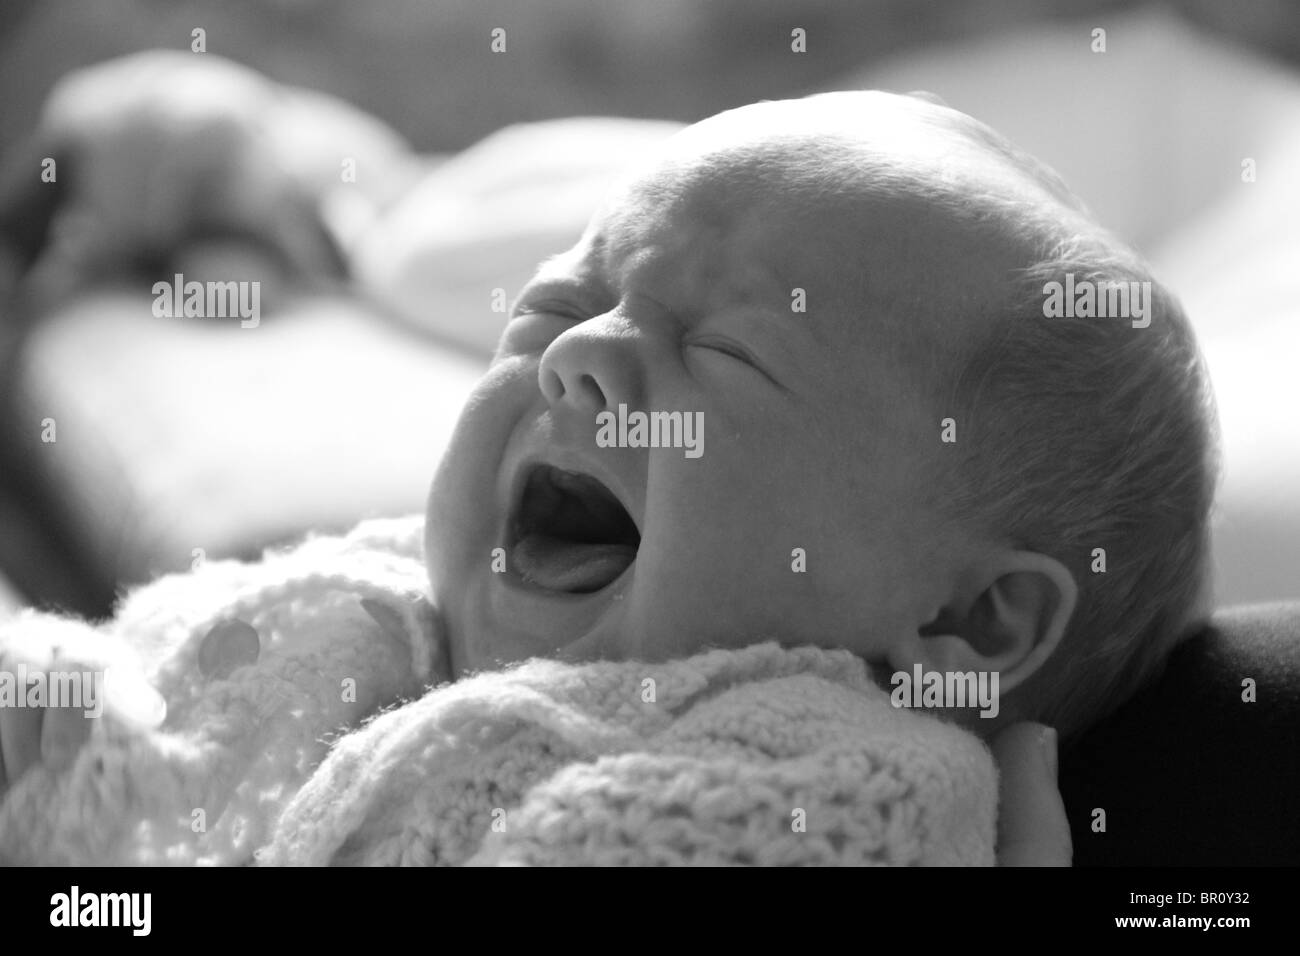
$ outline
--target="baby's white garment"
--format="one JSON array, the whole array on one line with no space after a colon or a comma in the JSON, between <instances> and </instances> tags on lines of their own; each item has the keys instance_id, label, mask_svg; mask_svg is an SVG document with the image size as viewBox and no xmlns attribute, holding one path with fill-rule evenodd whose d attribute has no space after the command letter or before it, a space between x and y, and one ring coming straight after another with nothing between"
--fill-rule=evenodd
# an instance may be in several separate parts
<instances>
[{"instance_id":1,"label":"baby's white garment","mask_svg":"<svg viewBox=\"0 0 1300 956\"><path fill-rule=\"evenodd\" d=\"M447 684L436 616L428 603L420 518L366 522L344 537L319 537L255 563L209 562L194 572L166 577L129 595L115 619L100 627L29 612L0 625L0 655L27 641L57 641L70 665L87 645L138 656L168 705L165 723L147 731L105 715L69 770L30 769L0 803L0 862L51 864L993 864L997 779L990 752L975 736L923 713L896 709L851 653L764 643L655 664L632 661L567 664L541 659Z\"/></svg>"}]
</instances>

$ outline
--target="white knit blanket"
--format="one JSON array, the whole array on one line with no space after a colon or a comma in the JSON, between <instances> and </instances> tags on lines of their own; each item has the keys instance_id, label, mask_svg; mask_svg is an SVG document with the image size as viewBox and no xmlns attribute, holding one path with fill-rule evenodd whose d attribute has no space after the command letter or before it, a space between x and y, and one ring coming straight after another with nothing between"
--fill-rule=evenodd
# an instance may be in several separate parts
<instances>
[{"instance_id":1,"label":"white knit blanket","mask_svg":"<svg viewBox=\"0 0 1300 956\"><path fill-rule=\"evenodd\" d=\"M419 518L364 523L346 537L319 537L255 563L211 562L190 573L166 577L129 595L115 620L99 627L30 612L0 625L0 665L55 643L59 665L72 670L79 659L137 656L168 704L166 722L148 730L105 715L69 769L30 769L0 803L0 862L49 864L993 864L997 781L990 753L976 737L927 715L895 709L857 657L846 652L759 644L662 663L606 662L574 665L542 660L442 684L436 624L428 607ZM257 647L221 648L212 628L228 618L252 625Z\"/></svg>"}]
</instances>

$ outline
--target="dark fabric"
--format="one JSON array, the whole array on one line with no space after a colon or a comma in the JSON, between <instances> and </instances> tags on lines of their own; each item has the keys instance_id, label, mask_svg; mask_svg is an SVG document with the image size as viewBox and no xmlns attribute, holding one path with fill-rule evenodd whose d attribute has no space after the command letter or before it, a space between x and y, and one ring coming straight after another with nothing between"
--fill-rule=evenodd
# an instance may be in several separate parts
<instances>
[{"instance_id":1,"label":"dark fabric","mask_svg":"<svg viewBox=\"0 0 1300 956\"><path fill-rule=\"evenodd\" d=\"M1089 730L1061 753L1060 784L1072 828L1075 866L1198 865L1298 865L1300 856L1300 602L1231 608L1217 613L1208 628L1176 649L1161 677L1113 715ZM1255 680L1256 703L1243 703L1243 679ZM1093 832L1094 808L1105 809L1105 832Z\"/></svg>"}]
</instances>

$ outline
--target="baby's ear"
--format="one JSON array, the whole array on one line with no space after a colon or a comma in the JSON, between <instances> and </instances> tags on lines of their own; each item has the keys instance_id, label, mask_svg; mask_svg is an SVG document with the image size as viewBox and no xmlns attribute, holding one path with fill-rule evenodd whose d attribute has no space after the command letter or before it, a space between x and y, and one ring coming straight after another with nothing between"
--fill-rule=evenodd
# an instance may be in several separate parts
<instances>
[{"instance_id":1,"label":"baby's ear","mask_svg":"<svg viewBox=\"0 0 1300 956\"><path fill-rule=\"evenodd\" d=\"M985 671L999 673L999 693L1006 693L1036 672L1056 650L1074 611L1079 591L1070 571L1059 560L1037 552L1011 550L997 555L967 577L968 585L933 621L920 628L915 639L898 643L888 658L895 670L909 670L919 662L926 671L952 672Z\"/></svg>"}]
</instances>

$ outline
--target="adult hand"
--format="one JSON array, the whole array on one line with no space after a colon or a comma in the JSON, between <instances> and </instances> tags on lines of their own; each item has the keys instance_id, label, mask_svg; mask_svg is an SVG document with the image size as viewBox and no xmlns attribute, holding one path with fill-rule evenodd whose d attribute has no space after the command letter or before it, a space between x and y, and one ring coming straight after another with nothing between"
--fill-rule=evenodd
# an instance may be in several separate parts
<instances>
[{"instance_id":1,"label":"adult hand","mask_svg":"<svg viewBox=\"0 0 1300 956\"><path fill-rule=\"evenodd\" d=\"M0 238L27 261L38 255L47 241L55 214L65 210L75 217L74 227L64 231L76 263L93 269L119 265L141 255L167 253L191 239L224 236L257 240L280 255L293 270L310 275L342 274L346 269L318 214L319 186L292 161L284 129L291 99L283 89L255 71L216 56L170 51L148 51L86 67L66 75L49 95L34 136L7 156L0 178Z\"/></svg>"},{"instance_id":2,"label":"adult hand","mask_svg":"<svg viewBox=\"0 0 1300 956\"><path fill-rule=\"evenodd\" d=\"M1042 724L1023 722L1004 727L990 743L1000 773L997 860L999 866L1070 866L1072 861L1072 840L1063 802L1057 786L1057 751L1055 730Z\"/></svg>"}]
</instances>

